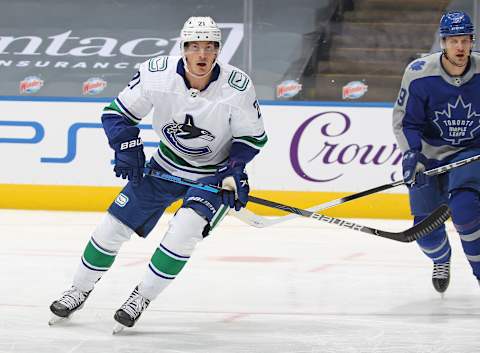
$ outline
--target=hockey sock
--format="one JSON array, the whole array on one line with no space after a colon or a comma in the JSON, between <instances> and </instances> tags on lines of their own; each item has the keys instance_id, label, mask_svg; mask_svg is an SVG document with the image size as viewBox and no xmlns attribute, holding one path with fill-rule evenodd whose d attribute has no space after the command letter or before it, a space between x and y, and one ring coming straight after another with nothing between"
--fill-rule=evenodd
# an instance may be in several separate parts
<instances>
[{"instance_id":1,"label":"hockey sock","mask_svg":"<svg viewBox=\"0 0 480 353\"><path fill-rule=\"evenodd\" d=\"M110 268L114 261L116 253L103 248L97 244L92 236L85 249L80 264L75 275L73 285L83 291L89 291L93 289L94 285L109 268Z\"/></svg>"},{"instance_id":2,"label":"hockey sock","mask_svg":"<svg viewBox=\"0 0 480 353\"><path fill-rule=\"evenodd\" d=\"M152 257L143 281L139 285L139 293L147 299L152 300L156 298L176 277L186 264L196 245L203 237L202 233L207 223L207 221L190 208L181 208L172 219L168 230L160 245L156 250Z\"/></svg>"},{"instance_id":3,"label":"hockey sock","mask_svg":"<svg viewBox=\"0 0 480 353\"><path fill-rule=\"evenodd\" d=\"M435 263L444 263L450 260L451 253L451 249L448 238L446 232L444 224L430 233L426 236L416 241L423 252ZM415 216L414 221L416 225L427 216Z\"/></svg>"},{"instance_id":4,"label":"hockey sock","mask_svg":"<svg viewBox=\"0 0 480 353\"><path fill-rule=\"evenodd\" d=\"M165 289L184 267L189 258L189 257L176 254L166 248L161 243L153 255L149 264L148 269L143 280L139 286L139 292L147 299L152 300L157 297L159 293Z\"/></svg>"},{"instance_id":5,"label":"hockey sock","mask_svg":"<svg viewBox=\"0 0 480 353\"><path fill-rule=\"evenodd\" d=\"M95 230L84 251L81 260L74 277L73 284L75 287L83 291L88 291L92 290L95 284L107 270L111 267L122 244L129 239L133 231L111 215L107 214Z\"/></svg>"},{"instance_id":6,"label":"hockey sock","mask_svg":"<svg viewBox=\"0 0 480 353\"><path fill-rule=\"evenodd\" d=\"M480 278L480 201L478 192L472 189L459 189L453 191L450 198L449 205L451 212L454 225L460 236L463 249L466 256L472 268L474 275L478 278Z\"/></svg>"}]
</instances>

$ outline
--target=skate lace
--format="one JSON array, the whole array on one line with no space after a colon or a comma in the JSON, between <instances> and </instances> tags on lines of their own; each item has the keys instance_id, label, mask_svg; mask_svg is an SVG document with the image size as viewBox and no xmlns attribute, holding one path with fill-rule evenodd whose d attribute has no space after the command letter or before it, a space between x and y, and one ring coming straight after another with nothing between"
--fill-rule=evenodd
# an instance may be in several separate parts
<instances>
[{"instance_id":1,"label":"skate lace","mask_svg":"<svg viewBox=\"0 0 480 353\"><path fill-rule=\"evenodd\" d=\"M83 292L74 287L73 287L68 290L64 292L62 296L58 301L59 302L64 305L70 309L73 309L82 304L85 300L88 295L88 293L87 292Z\"/></svg>"},{"instance_id":2,"label":"skate lace","mask_svg":"<svg viewBox=\"0 0 480 353\"><path fill-rule=\"evenodd\" d=\"M127 300L122 306L121 309L128 314L131 318L136 319L149 305L150 301L139 294L137 287L135 289Z\"/></svg>"},{"instance_id":3,"label":"skate lace","mask_svg":"<svg viewBox=\"0 0 480 353\"><path fill-rule=\"evenodd\" d=\"M434 264L432 278L444 279L449 277L450 267L450 262L445 262L447 263L440 263Z\"/></svg>"}]
</instances>

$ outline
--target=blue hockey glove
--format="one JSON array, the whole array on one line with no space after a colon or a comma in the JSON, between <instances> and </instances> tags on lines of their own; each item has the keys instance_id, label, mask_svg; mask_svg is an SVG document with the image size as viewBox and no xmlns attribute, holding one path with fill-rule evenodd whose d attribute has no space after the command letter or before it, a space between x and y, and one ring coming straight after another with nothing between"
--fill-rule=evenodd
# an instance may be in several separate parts
<instances>
[{"instance_id":1,"label":"blue hockey glove","mask_svg":"<svg viewBox=\"0 0 480 353\"><path fill-rule=\"evenodd\" d=\"M245 207L248 201L249 188L248 177L244 170L245 168L245 163L237 161L229 161L227 165L221 167L217 170L216 175L220 181L222 188L227 189L227 190L222 191L222 203L238 211L242 208Z\"/></svg>"},{"instance_id":2,"label":"blue hockey glove","mask_svg":"<svg viewBox=\"0 0 480 353\"><path fill-rule=\"evenodd\" d=\"M117 177L121 177L124 179L128 178L134 185L138 185L143 177L143 170L145 163L145 155L143 149L143 143L141 138L137 137L130 140L113 144L112 146L115 151L115 163L114 170Z\"/></svg>"},{"instance_id":3,"label":"blue hockey glove","mask_svg":"<svg viewBox=\"0 0 480 353\"><path fill-rule=\"evenodd\" d=\"M426 159L419 151L413 150L407 150L403 155L402 163L403 175L404 182L409 186L411 186L415 184L420 185L425 183L425 175L421 172L425 171Z\"/></svg>"}]
</instances>

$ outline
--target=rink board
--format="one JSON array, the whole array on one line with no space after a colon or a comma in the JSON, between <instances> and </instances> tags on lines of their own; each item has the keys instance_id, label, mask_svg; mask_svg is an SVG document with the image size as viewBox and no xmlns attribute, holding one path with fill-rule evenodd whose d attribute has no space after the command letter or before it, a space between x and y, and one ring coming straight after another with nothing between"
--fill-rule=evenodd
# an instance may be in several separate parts
<instances>
[{"instance_id":1,"label":"rink board","mask_svg":"<svg viewBox=\"0 0 480 353\"><path fill-rule=\"evenodd\" d=\"M305 103L267 102L261 104L263 118L269 138L267 145L248 168L253 194L300 207L307 207L355 192L390 182L400 177L400 153L391 130L391 106L378 104ZM94 100L61 98L37 100L30 98L7 97L0 101L0 153L3 167L0 173L1 208L79 210L105 210L125 182L114 177L112 162L113 156L101 127L100 117L102 109L108 102L102 99ZM406 189L398 188L392 193L377 195L336 208L329 213L337 216L405 218L409 216ZM147 116L140 126L147 156L155 151L158 140L151 126L151 121ZM249 206L263 214L281 214L270 209Z\"/></svg>"},{"instance_id":2,"label":"rink board","mask_svg":"<svg viewBox=\"0 0 480 353\"><path fill-rule=\"evenodd\" d=\"M90 211L105 211L121 189L117 187L71 186L3 184L0 188L1 197L0 202L0 208L23 209ZM366 197L322 212L327 215L336 217L379 218L402 219L410 217L407 205L408 197L404 194L392 194L382 193ZM284 203L301 208L305 208L345 196L349 193L309 192L253 190L252 195ZM256 213L264 215L285 215L285 212L249 203L247 207ZM166 211L173 212L180 206L178 202Z\"/></svg>"}]
</instances>

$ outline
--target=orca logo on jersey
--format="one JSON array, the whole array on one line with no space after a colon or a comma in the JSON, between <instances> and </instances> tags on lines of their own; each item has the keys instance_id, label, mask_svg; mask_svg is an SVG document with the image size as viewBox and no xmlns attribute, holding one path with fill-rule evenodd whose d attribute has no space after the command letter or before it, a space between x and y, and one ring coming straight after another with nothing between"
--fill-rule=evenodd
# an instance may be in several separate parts
<instances>
[{"instance_id":1,"label":"orca logo on jersey","mask_svg":"<svg viewBox=\"0 0 480 353\"><path fill-rule=\"evenodd\" d=\"M207 130L195 126L193 118L191 115L187 114L184 123L180 123L180 124L173 122L167 124L162 128L162 132L166 139L178 150L183 153L188 155L199 156L211 153L211 150L209 146L202 146L198 147L188 146L180 140L190 140L201 139L209 142L214 140L215 136Z\"/></svg>"},{"instance_id":2,"label":"orca logo on jersey","mask_svg":"<svg viewBox=\"0 0 480 353\"><path fill-rule=\"evenodd\" d=\"M450 142L453 145L458 145L465 141L474 140L476 132L480 127L480 114L476 113L476 111L472 109L472 103L465 104L462 97L459 95L454 105L449 103L448 103L447 108L442 111L435 111L435 117L433 121L440 131L440 137L446 141Z\"/></svg>"}]
</instances>

